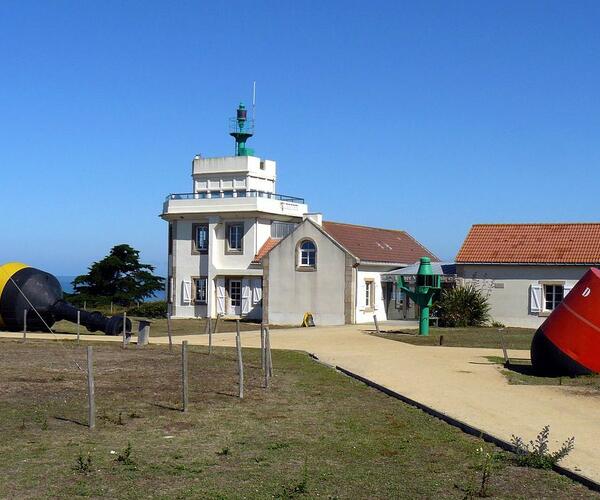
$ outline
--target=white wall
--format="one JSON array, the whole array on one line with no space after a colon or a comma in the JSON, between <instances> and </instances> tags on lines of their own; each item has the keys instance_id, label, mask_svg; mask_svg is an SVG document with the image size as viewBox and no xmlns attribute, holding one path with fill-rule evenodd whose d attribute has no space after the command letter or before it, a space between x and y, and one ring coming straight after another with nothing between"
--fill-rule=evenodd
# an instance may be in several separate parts
<instances>
[{"instance_id":1,"label":"white wall","mask_svg":"<svg viewBox=\"0 0 600 500\"><path fill-rule=\"evenodd\" d=\"M356 310L355 317L356 323L372 323L374 314L380 322L387 319L380 276L382 271L373 268L369 266L360 265L357 270L356 301ZM366 306L366 279L372 279L374 282L374 289L375 293L374 302L374 308L370 308Z\"/></svg>"},{"instance_id":2,"label":"white wall","mask_svg":"<svg viewBox=\"0 0 600 500\"><path fill-rule=\"evenodd\" d=\"M184 303L183 298L183 281L189 281L192 277L204 276L208 276L208 256L205 254L192 254L192 224L201 221L173 221L174 229L173 233L175 240L173 247L174 254L175 272L174 280L173 284L174 288L174 315L187 318L191 317L206 316L206 305L196 305L192 303Z\"/></svg>"},{"instance_id":3,"label":"white wall","mask_svg":"<svg viewBox=\"0 0 600 500\"><path fill-rule=\"evenodd\" d=\"M310 222L305 221L276 247L267 256L268 274L268 323L273 324L300 325L305 312L311 312L317 326L328 325L339 325L345 323L344 295L345 291L345 252L334 243ZM315 242L317 249L317 263L315 271L300 271L296 269L296 247L303 238L310 238Z\"/></svg>"},{"instance_id":4,"label":"white wall","mask_svg":"<svg viewBox=\"0 0 600 500\"><path fill-rule=\"evenodd\" d=\"M489 296L492 319L511 326L538 328L548 315L547 314L530 312L530 287L544 281L554 281L563 282L567 286L573 286L589 268L588 266L530 265L481 265L457 264L457 274L467 282L473 282L483 289L484 293Z\"/></svg>"}]
</instances>

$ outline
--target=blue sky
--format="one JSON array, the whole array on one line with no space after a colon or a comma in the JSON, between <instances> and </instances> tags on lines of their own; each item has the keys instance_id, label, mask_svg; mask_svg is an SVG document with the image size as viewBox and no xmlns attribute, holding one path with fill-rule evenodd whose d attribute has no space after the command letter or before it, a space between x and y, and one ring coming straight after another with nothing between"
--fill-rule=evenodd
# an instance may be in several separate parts
<instances>
[{"instance_id":1,"label":"blue sky","mask_svg":"<svg viewBox=\"0 0 600 500\"><path fill-rule=\"evenodd\" d=\"M257 80L257 135L249 143L258 156L278 160L278 192L307 198L311 210L324 212L325 219L406 230L444 259L453 259L471 223L488 222L600 221L600 2L584 2L402 2L304 1L199 2L106 1L101 2L21 1L0 2L0 104L0 197L2 205L0 262L19 260L60 275L79 274L117 243L130 243L163 274L166 268L166 225L158 216L166 193L191 191L190 164L194 153L220 157L234 151L226 123L240 100L250 101L252 81Z\"/></svg>"}]
</instances>

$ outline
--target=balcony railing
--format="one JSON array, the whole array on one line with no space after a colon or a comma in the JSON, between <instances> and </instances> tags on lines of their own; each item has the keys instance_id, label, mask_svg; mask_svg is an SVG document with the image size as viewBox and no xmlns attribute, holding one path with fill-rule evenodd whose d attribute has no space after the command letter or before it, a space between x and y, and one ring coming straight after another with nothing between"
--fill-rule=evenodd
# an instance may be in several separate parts
<instances>
[{"instance_id":1,"label":"balcony railing","mask_svg":"<svg viewBox=\"0 0 600 500\"><path fill-rule=\"evenodd\" d=\"M206 191L194 193L179 193L169 194L166 198L166 200L180 200L203 199L245 198L265 198L300 204L304 204L305 200L302 198L255 190L216 190L212 191Z\"/></svg>"}]
</instances>

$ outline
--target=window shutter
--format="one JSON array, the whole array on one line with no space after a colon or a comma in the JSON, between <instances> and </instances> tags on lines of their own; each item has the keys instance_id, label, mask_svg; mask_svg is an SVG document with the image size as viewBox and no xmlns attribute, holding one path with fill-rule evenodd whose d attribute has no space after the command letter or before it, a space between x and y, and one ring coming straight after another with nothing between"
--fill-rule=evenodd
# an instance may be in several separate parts
<instances>
[{"instance_id":1,"label":"window shutter","mask_svg":"<svg viewBox=\"0 0 600 500\"><path fill-rule=\"evenodd\" d=\"M250 280L246 278L242 279L242 314L249 314L251 307L251 297Z\"/></svg>"},{"instance_id":2,"label":"window shutter","mask_svg":"<svg viewBox=\"0 0 600 500\"><path fill-rule=\"evenodd\" d=\"M185 279L182 283L182 289L183 303L186 304L190 304L191 302L191 281Z\"/></svg>"},{"instance_id":3,"label":"window shutter","mask_svg":"<svg viewBox=\"0 0 600 500\"><path fill-rule=\"evenodd\" d=\"M217 299L216 303L217 309L217 314L225 315L225 282L224 278L216 278L216 295Z\"/></svg>"},{"instance_id":4,"label":"window shutter","mask_svg":"<svg viewBox=\"0 0 600 500\"><path fill-rule=\"evenodd\" d=\"M531 285L530 290L530 313L538 313L541 311L542 295L542 285Z\"/></svg>"},{"instance_id":5,"label":"window shutter","mask_svg":"<svg viewBox=\"0 0 600 500\"><path fill-rule=\"evenodd\" d=\"M260 278L256 278L252 280L252 301L255 305L256 304L260 302L262 298L262 281Z\"/></svg>"}]
</instances>

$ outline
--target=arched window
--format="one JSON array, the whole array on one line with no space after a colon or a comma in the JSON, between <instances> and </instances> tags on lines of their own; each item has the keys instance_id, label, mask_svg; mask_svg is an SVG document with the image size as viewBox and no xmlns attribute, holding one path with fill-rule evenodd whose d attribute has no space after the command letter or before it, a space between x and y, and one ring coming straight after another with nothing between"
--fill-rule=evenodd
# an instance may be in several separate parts
<instances>
[{"instance_id":1,"label":"arched window","mask_svg":"<svg viewBox=\"0 0 600 500\"><path fill-rule=\"evenodd\" d=\"M305 240L300 243L299 248L299 253L298 266L303 267L316 267L316 246L313 241L309 240Z\"/></svg>"}]
</instances>

